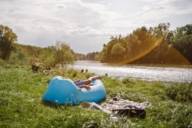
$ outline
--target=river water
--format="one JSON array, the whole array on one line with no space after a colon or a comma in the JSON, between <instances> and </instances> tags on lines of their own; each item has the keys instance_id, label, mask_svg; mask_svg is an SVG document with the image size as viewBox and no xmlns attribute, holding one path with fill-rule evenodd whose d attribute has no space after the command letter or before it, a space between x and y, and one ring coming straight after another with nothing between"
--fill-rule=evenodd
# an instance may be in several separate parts
<instances>
[{"instance_id":1,"label":"river water","mask_svg":"<svg viewBox=\"0 0 192 128\"><path fill-rule=\"evenodd\" d=\"M73 65L72 67L77 70L86 69L90 72L94 73L98 75L103 75L108 74L109 76L121 78L130 77L128 78L133 78L150 81L158 81L171 82L190 83L192 82L192 68L184 68L166 67L159 67L141 66L133 66L135 65L128 66L130 65L122 66L112 66L102 63L95 61L76 61Z\"/></svg>"}]
</instances>

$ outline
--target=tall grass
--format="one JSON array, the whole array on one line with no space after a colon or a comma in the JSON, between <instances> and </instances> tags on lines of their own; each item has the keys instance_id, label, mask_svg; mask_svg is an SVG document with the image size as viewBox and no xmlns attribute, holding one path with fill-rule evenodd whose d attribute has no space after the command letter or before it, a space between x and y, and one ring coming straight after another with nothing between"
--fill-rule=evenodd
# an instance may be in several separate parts
<instances>
[{"instance_id":1,"label":"tall grass","mask_svg":"<svg viewBox=\"0 0 192 128\"><path fill-rule=\"evenodd\" d=\"M167 87L166 92L167 96L171 98L173 100L181 102L192 102L192 83L190 84L186 84L188 85L182 84L178 84L170 86Z\"/></svg>"},{"instance_id":2,"label":"tall grass","mask_svg":"<svg viewBox=\"0 0 192 128\"><path fill-rule=\"evenodd\" d=\"M109 115L107 115L99 111L95 110L84 109L78 106L51 106L43 104L41 100L41 96L42 96L47 87L48 81L55 75L60 75L74 79L85 79L92 74L86 73L81 73L77 71L71 70L61 70L53 69L49 75L41 73L33 73L29 67L24 66L12 66L6 67L0 66L0 127L4 127L9 128L16 127L20 128L25 127L33 128L35 127L72 128L78 128L82 127L86 128L90 127L97 128L138 128L142 127L144 128L159 127L177 128L192 127L192 105L190 101L183 102L177 101L170 99L166 92L166 86L162 83L150 83L141 81L131 80L127 79L122 81L115 79L107 77L103 77L103 81L106 87L108 97L119 96L123 98L133 100L139 102L147 101L151 103L151 107L146 109L147 115L145 119L133 118L121 118L116 122L110 119ZM189 86L187 83L183 86Z\"/></svg>"}]
</instances>

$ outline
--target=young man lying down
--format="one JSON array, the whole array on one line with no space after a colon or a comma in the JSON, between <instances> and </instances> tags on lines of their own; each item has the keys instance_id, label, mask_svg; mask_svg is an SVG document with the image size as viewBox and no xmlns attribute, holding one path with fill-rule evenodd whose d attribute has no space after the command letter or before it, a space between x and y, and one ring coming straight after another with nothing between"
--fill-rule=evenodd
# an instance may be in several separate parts
<instances>
[{"instance_id":1,"label":"young man lying down","mask_svg":"<svg viewBox=\"0 0 192 128\"><path fill-rule=\"evenodd\" d=\"M90 88L92 80L93 81L97 79L101 79L101 77L99 76L95 76L91 77L86 80L77 80L73 82L77 85L75 86L78 86L80 88L86 88L88 91Z\"/></svg>"}]
</instances>

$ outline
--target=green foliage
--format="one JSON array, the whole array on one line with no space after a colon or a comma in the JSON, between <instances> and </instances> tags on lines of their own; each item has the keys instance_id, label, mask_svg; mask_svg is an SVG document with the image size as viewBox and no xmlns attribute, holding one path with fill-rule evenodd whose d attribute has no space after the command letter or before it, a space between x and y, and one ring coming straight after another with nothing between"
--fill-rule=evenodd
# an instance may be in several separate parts
<instances>
[{"instance_id":1,"label":"green foliage","mask_svg":"<svg viewBox=\"0 0 192 128\"><path fill-rule=\"evenodd\" d=\"M26 56L27 55L23 55L25 54L20 51L15 49L14 49L11 54L9 58L9 59L8 63L11 64L17 64L22 65L27 63L28 59Z\"/></svg>"},{"instance_id":2,"label":"green foliage","mask_svg":"<svg viewBox=\"0 0 192 128\"><path fill-rule=\"evenodd\" d=\"M74 59L74 54L72 50L71 50L69 46L64 43L60 42L58 42L57 41L56 46L49 47L45 48L42 48L38 56L36 57L39 59L34 61L38 61L42 63L47 66L52 67L56 66L57 64L61 64L61 65L65 64L72 63Z\"/></svg>"},{"instance_id":3,"label":"green foliage","mask_svg":"<svg viewBox=\"0 0 192 128\"><path fill-rule=\"evenodd\" d=\"M6 65L6 62L0 58L0 66L2 66Z\"/></svg>"},{"instance_id":4,"label":"green foliage","mask_svg":"<svg viewBox=\"0 0 192 128\"><path fill-rule=\"evenodd\" d=\"M48 67L53 67L57 65L58 64L63 64L72 63L74 59L74 53L70 48L69 46L63 43L59 43L61 44L57 44L57 46L50 46L43 48L34 46L30 46L26 45L16 44L14 45L14 49L12 53L8 62L12 64L29 64L40 63L45 66Z\"/></svg>"},{"instance_id":5,"label":"green foliage","mask_svg":"<svg viewBox=\"0 0 192 128\"><path fill-rule=\"evenodd\" d=\"M150 30L153 34L154 35L158 37L164 37L165 40L169 32L170 23L160 23L159 25L153 28L151 26Z\"/></svg>"},{"instance_id":6,"label":"green foliage","mask_svg":"<svg viewBox=\"0 0 192 128\"><path fill-rule=\"evenodd\" d=\"M120 41L116 38L118 37L111 37L111 41L106 45L104 45L103 49L100 54L100 60L104 62L111 61L113 60L113 58L111 54L111 50L113 46L114 45L118 42Z\"/></svg>"},{"instance_id":7,"label":"green foliage","mask_svg":"<svg viewBox=\"0 0 192 128\"><path fill-rule=\"evenodd\" d=\"M12 31L12 29L6 26L0 25L0 58L4 60L8 60L10 55L13 48L13 44L17 39L17 38L16 34Z\"/></svg>"},{"instance_id":8,"label":"green foliage","mask_svg":"<svg viewBox=\"0 0 192 128\"><path fill-rule=\"evenodd\" d=\"M53 47L49 47L47 48L43 48L40 52L38 56L37 55L38 61L39 61L45 65L49 67L54 67L55 65L55 48Z\"/></svg>"},{"instance_id":9,"label":"green foliage","mask_svg":"<svg viewBox=\"0 0 192 128\"><path fill-rule=\"evenodd\" d=\"M177 128L184 128L191 127L192 125L192 120L191 122L192 116L192 107L190 107L186 105L178 105L178 107L177 105L173 111L172 116L172 121L170 123L170 127Z\"/></svg>"},{"instance_id":10,"label":"green foliage","mask_svg":"<svg viewBox=\"0 0 192 128\"><path fill-rule=\"evenodd\" d=\"M90 52L92 53L87 53L84 57L83 59L88 60L98 60L99 58L98 59L99 52Z\"/></svg>"},{"instance_id":11,"label":"green foliage","mask_svg":"<svg viewBox=\"0 0 192 128\"><path fill-rule=\"evenodd\" d=\"M12 64L27 64L38 63L42 63L46 66L51 66L53 67L58 64L65 64L72 63L74 59L74 53L69 46L62 42L57 42L56 46L53 46L44 48L33 46L23 45L14 43L17 39L17 37L15 33L10 28L6 26L0 25L0 58L4 60L9 60L8 62ZM13 53L11 56L11 51L13 51ZM9 58L10 56L10 60Z\"/></svg>"},{"instance_id":12,"label":"green foliage","mask_svg":"<svg viewBox=\"0 0 192 128\"><path fill-rule=\"evenodd\" d=\"M105 44L102 51L100 54L100 60L104 62L112 62L117 63L122 61L123 62L127 63L133 59L134 58L136 58L144 53L148 50L153 46L154 46L156 42L160 37L154 32L157 29L153 30L150 30L145 27L142 27L137 29L127 36L126 37L122 37L121 35L117 37L112 37L108 44L106 46Z\"/></svg>"},{"instance_id":13,"label":"green foliage","mask_svg":"<svg viewBox=\"0 0 192 128\"><path fill-rule=\"evenodd\" d=\"M46 76L40 73L33 74L28 68L17 67L17 68L13 67L6 69L0 67L0 104L0 127L74 127L74 128L78 127L82 127L83 124L93 121L97 123L100 120L106 116L98 111L93 111L81 109L77 106L71 107L73 106L64 106L52 107L44 105L41 101L41 97L47 87L47 82L52 76Z\"/></svg>"},{"instance_id":14,"label":"green foliage","mask_svg":"<svg viewBox=\"0 0 192 128\"><path fill-rule=\"evenodd\" d=\"M111 50L111 55L117 57L124 54L126 50L123 46L120 46L122 45L118 43L114 45L113 46Z\"/></svg>"},{"instance_id":15,"label":"green foliage","mask_svg":"<svg viewBox=\"0 0 192 128\"><path fill-rule=\"evenodd\" d=\"M151 107L146 110L148 116L144 119L132 118L121 118L117 121L111 120L109 116L99 111L95 110L84 109L78 106L49 106L42 103L41 100L42 95L47 87L48 81L55 75L62 75L74 79L86 79L87 75L91 75L86 73L80 73L79 71L75 71L71 69L63 69L65 70L57 69L53 69L51 75L45 75L41 73L33 73L29 67L13 66L8 67L10 68L0 66L0 127L28 127L32 128L37 127L53 127L51 128L66 127L79 128L83 127L116 128L124 127L135 128L150 128L164 127L175 128L190 127L192 124L191 117L192 119L192 109L191 102L187 102L181 103L170 100L166 95L166 86L162 83L151 83L140 81L128 79L121 80L113 79L108 77L104 77L103 80L107 91L108 97L116 96L120 96L126 99L137 101L147 101L151 103ZM183 84L184 87L188 84Z\"/></svg>"},{"instance_id":16,"label":"green foliage","mask_svg":"<svg viewBox=\"0 0 192 128\"><path fill-rule=\"evenodd\" d=\"M183 57L186 57L191 63L192 61L192 53L191 55L192 47L192 25L190 24L183 27L177 28L177 30L173 31L169 31L170 24L168 23L162 23L157 26L148 28L144 27L138 28L135 30L130 34L124 37L120 36L110 38L112 39L106 44L104 44L103 48L99 55L99 59L103 62L114 63L124 64L129 63L140 63L140 62L136 60L142 59L141 60L141 63L157 63L160 64L160 63L171 64L177 64L177 60L182 60L181 63L184 64L188 64L188 61ZM174 56L175 54L175 58L173 58L173 61L168 61L169 56ZM149 55L151 51L154 54ZM177 50L176 50L171 46L174 46ZM180 51L183 56L179 54ZM167 44L173 44L168 46ZM143 59L141 58L146 58L142 60ZM178 49L179 52L177 52Z\"/></svg>"},{"instance_id":17,"label":"green foliage","mask_svg":"<svg viewBox=\"0 0 192 128\"><path fill-rule=\"evenodd\" d=\"M171 98L173 100L181 102L192 102L192 84L185 85L183 84L178 84L174 85L167 87L166 92L167 96Z\"/></svg>"},{"instance_id":18,"label":"green foliage","mask_svg":"<svg viewBox=\"0 0 192 128\"><path fill-rule=\"evenodd\" d=\"M189 25L186 25L182 27L177 28L177 30L173 32L173 33L169 40L170 43L174 45L173 46L177 49L192 63L192 53L191 55L192 47L192 24L187 24Z\"/></svg>"},{"instance_id":19,"label":"green foliage","mask_svg":"<svg viewBox=\"0 0 192 128\"><path fill-rule=\"evenodd\" d=\"M60 42L57 42L55 50L56 50L55 53L55 64L65 64L73 62L74 58L74 56L73 52L70 48L69 46L64 43Z\"/></svg>"}]
</instances>

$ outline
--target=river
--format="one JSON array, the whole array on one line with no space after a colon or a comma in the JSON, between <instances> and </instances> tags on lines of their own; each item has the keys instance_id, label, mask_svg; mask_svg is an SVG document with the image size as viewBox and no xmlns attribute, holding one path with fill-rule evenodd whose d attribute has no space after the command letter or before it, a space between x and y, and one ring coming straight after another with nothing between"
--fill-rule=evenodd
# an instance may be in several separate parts
<instances>
[{"instance_id":1,"label":"river","mask_svg":"<svg viewBox=\"0 0 192 128\"><path fill-rule=\"evenodd\" d=\"M187 83L191 83L192 81L192 68L188 68L164 67L159 67L141 66L132 65L120 66L113 66L102 63L95 61L76 61L73 65L72 67L77 70L86 69L90 72L94 73L98 75L103 75L107 74L110 76L120 78L126 78L126 77L144 80L149 81L157 81L172 82Z\"/></svg>"}]
</instances>

